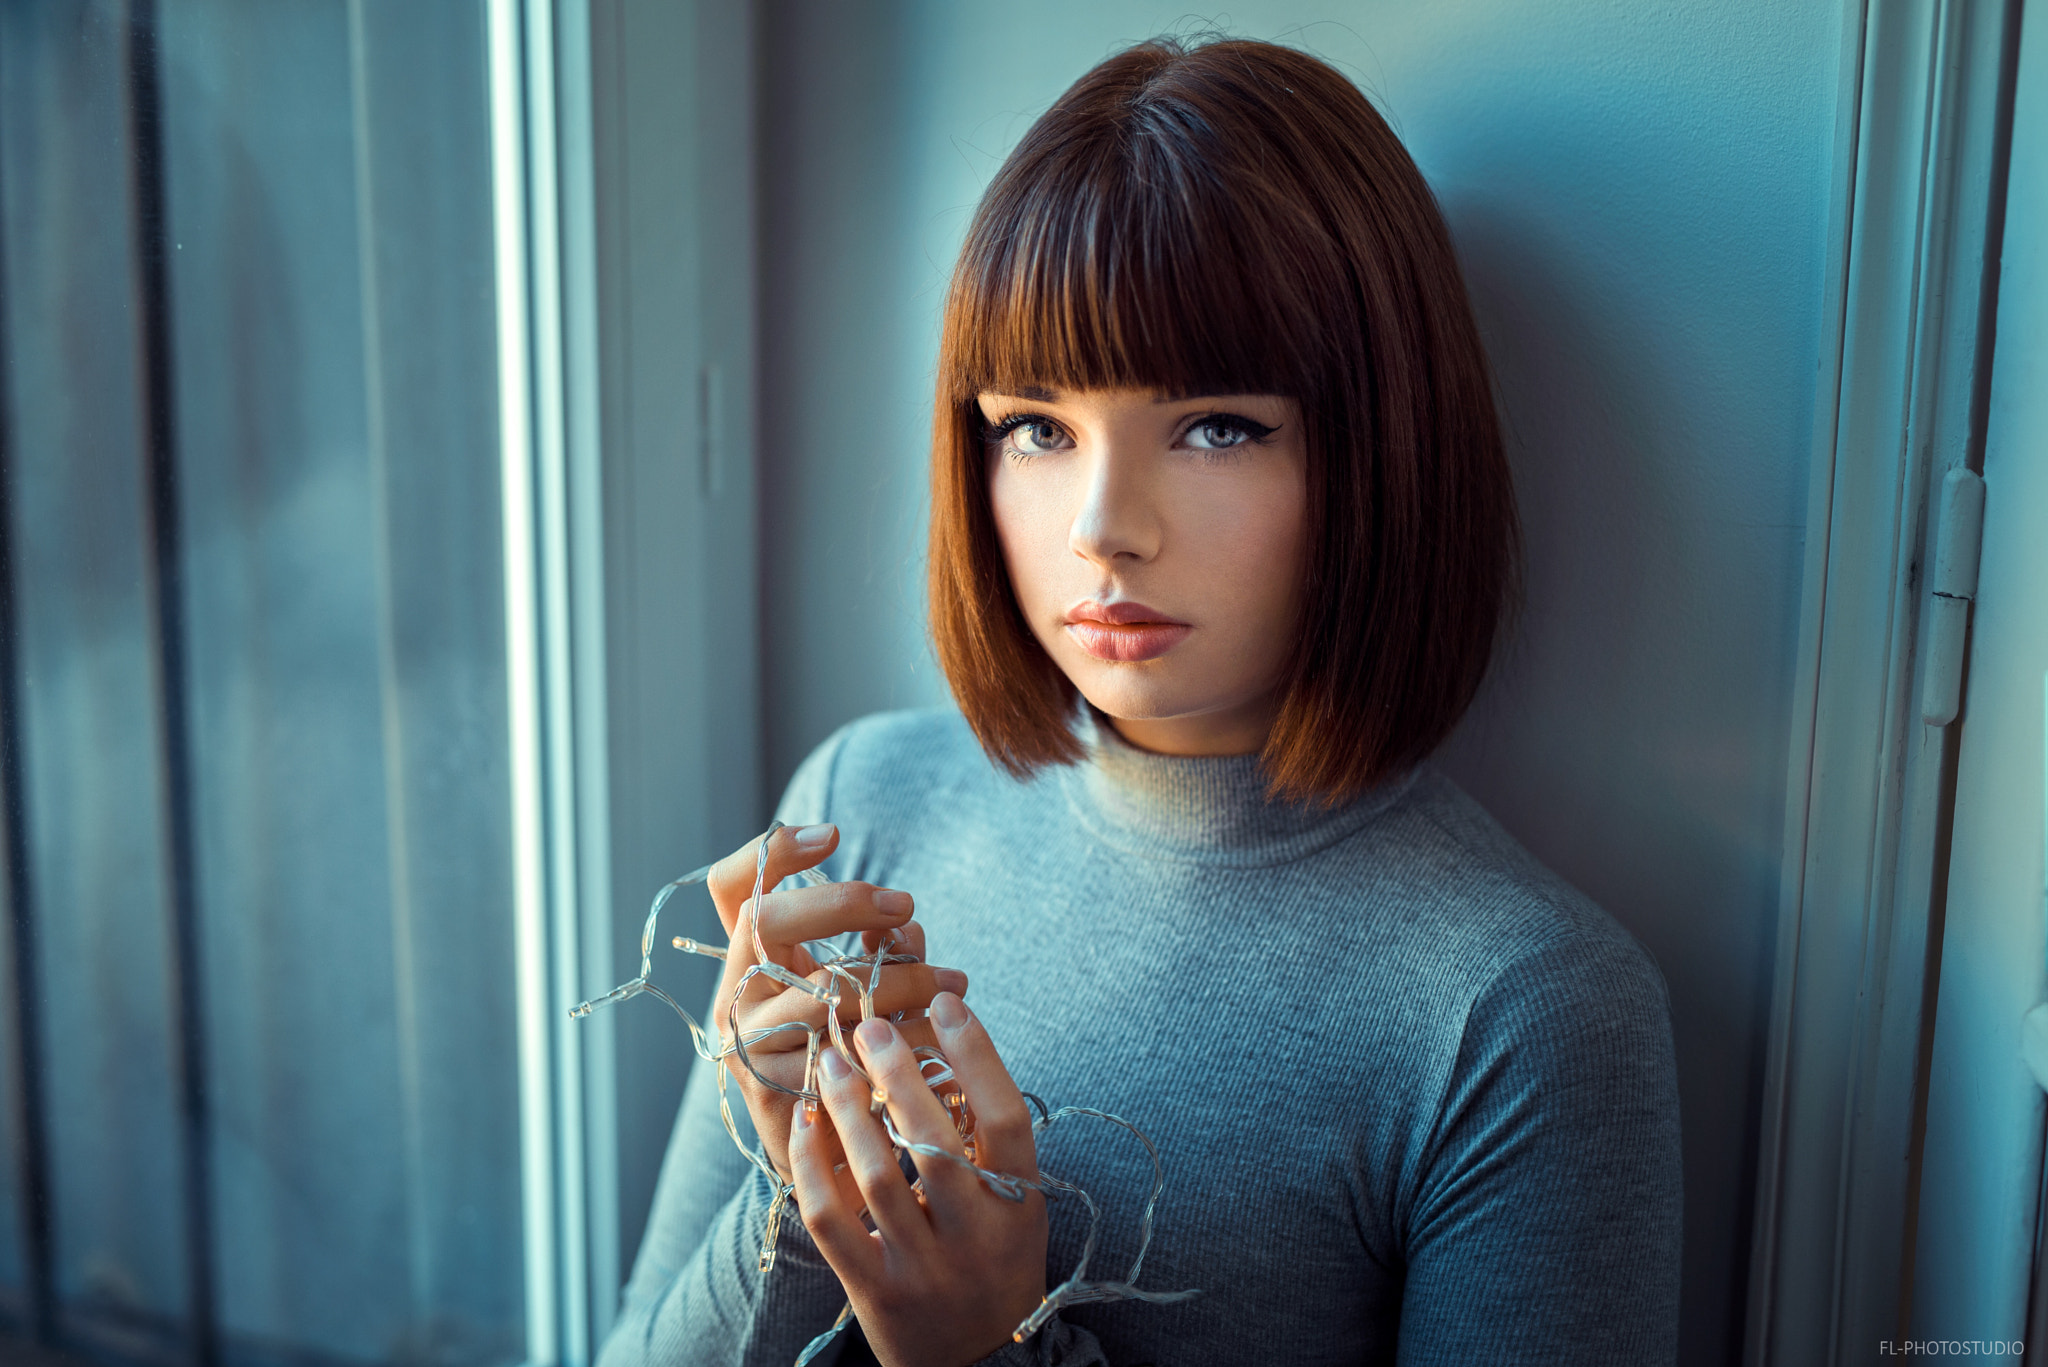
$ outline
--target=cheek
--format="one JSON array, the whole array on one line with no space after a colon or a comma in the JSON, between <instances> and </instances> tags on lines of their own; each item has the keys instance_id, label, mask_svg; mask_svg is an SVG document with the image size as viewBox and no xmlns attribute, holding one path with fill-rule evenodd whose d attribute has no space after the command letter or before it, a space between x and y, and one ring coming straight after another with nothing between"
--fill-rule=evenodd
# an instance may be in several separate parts
<instances>
[{"instance_id":1,"label":"cheek","mask_svg":"<svg viewBox=\"0 0 2048 1367\"><path fill-rule=\"evenodd\" d=\"M1297 485L1241 490L1236 497L1207 511L1207 534L1198 539L1210 550L1202 558L1204 571L1219 594L1243 614L1242 626L1253 631L1290 619L1299 594L1307 534L1305 495Z\"/></svg>"},{"instance_id":2,"label":"cheek","mask_svg":"<svg viewBox=\"0 0 2048 1367\"><path fill-rule=\"evenodd\" d=\"M991 507L1002 555L1016 597L1029 617L1045 589L1046 570L1051 561L1046 547L1064 543L1064 528L1057 525L1057 509L1050 507L1042 481L1022 480L1000 460L991 460L988 479Z\"/></svg>"}]
</instances>

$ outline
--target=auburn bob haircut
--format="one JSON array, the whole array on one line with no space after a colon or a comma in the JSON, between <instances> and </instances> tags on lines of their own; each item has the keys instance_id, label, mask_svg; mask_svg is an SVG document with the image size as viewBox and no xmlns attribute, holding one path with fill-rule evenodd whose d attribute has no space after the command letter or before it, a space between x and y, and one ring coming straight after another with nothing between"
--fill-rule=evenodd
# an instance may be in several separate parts
<instances>
[{"instance_id":1,"label":"auburn bob haircut","mask_svg":"<svg viewBox=\"0 0 2048 1367\"><path fill-rule=\"evenodd\" d=\"M1441 743L1474 697L1516 582L1519 533L1487 367L1447 231L1430 189L1390 128L1349 80L1311 55L1263 42L1222 40L1191 47L1163 38L1117 53L1083 76L1029 130L985 193L967 235L945 306L935 413L929 600L936 651L964 715L991 757L1019 776L1084 754L1072 728L1078 692L1031 635L1008 583L989 497L980 392L1141 387L1179 394L1268 393L1296 398L1305 416L1310 537L1302 615L1282 707L1261 757L1274 798L1340 803L1414 764Z\"/></svg>"}]
</instances>

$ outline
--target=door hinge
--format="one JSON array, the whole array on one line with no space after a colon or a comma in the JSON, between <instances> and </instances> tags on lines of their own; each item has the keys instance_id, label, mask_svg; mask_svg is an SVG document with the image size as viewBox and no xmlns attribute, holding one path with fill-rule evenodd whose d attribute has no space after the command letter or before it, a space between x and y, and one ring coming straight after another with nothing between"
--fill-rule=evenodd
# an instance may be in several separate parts
<instances>
[{"instance_id":1,"label":"door hinge","mask_svg":"<svg viewBox=\"0 0 2048 1367\"><path fill-rule=\"evenodd\" d=\"M1927 725L1946 726L1955 720L1960 710L1960 691L1970 605L1977 592L1986 488L1982 477L1960 466L1950 470L1943 481L1934 567L1927 613L1928 647L1922 693L1922 718Z\"/></svg>"},{"instance_id":2,"label":"door hinge","mask_svg":"<svg viewBox=\"0 0 2048 1367\"><path fill-rule=\"evenodd\" d=\"M2048 1002L2031 1009L2022 1019L2022 1055L2037 1083L2048 1092Z\"/></svg>"}]
</instances>

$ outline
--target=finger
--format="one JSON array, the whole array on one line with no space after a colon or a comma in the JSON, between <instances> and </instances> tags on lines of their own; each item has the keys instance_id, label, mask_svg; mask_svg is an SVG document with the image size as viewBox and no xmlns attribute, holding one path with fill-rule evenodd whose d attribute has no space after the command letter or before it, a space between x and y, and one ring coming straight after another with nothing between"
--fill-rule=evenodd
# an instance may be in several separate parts
<instances>
[{"instance_id":1,"label":"finger","mask_svg":"<svg viewBox=\"0 0 2048 1367\"><path fill-rule=\"evenodd\" d=\"M829 1115L818 1102L811 1102L807 1114L818 1127L824 1154L820 1161L827 1163L832 1177L839 1189L844 1206L858 1219L865 1213L866 1207L864 1199L846 1163L844 1150ZM873 1232L864 1222L861 1229L873 1240Z\"/></svg>"},{"instance_id":2,"label":"finger","mask_svg":"<svg viewBox=\"0 0 2048 1367\"><path fill-rule=\"evenodd\" d=\"M919 1016L894 1023L905 1042L913 1051L921 1047L937 1048L937 1039L927 1018ZM949 1089L957 1085L949 1081L942 1086Z\"/></svg>"},{"instance_id":3,"label":"finger","mask_svg":"<svg viewBox=\"0 0 2048 1367\"><path fill-rule=\"evenodd\" d=\"M836 849L839 833L834 825L816 825L800 828L783 827L768 837L766 872L760 883L765 891L796 872L815 866ZM741 903L752 895L757 877L761 839L757 837L713 866L706 882L724 928L729 937L736 933Z\"/></svg>"},{"instance_id":4,"label":"finger","mask_svg":"<svg viewBox=\"0 0 2048 1367\"><path fill-rule=\"evenodd\" d=\"M909 893L861 882L846 882L799 888L763 895L759 927L761 939L770 952L812 940L823 940L852 930L878 934L906 924L915 906ZM749 912L748 897L739 910L742 918Z\"/></svg>"},{"instance_id":5,"label":"finger","mask_svg":"<svg viewBox=\"0 0 2048 1367\"><path fill-rule=\"evenodd\" d=\"M976 1159L980 1167L1036 1180L1035 1147L1030 1110L982 1024L956 995L942 994L935 997L928 1017L941 1049L954 1069L955 1078L975 1116Z\"/></svg>"},{"instance_id":6,"label":"finger","mask_svg":"<svg viewBox=\"0 0 2048 1367\"><path fill-rule=\"evenodd\" d=\"M735 981L742 989L739 1001L734 1003L731 985L722 986L713 1022L722 1040L744 1040L748 1058L760 1068L760 1059L808 1049L810 1032L828 1033L827 1004L811 991L788 988L762 974L749 978L744 972ZM937 992L965 993L969 981L962 970L914 964L884 966L871 1000L874 1015L908 1017L899 1023L912 1047L936 1047L937 1041L921 1014ZM835 984L839 993L838 1025L844 1030L863 1019L860 994L853 984L824 970L814 970L805 980L816 991ZM730 1054L725 1061L736 1077L748 1070ZM856 976L866 981L865 971L855 970Z\"/></svg>"},{"instance_id":7,"label":"finger","mask_svg":"<svg viewBox=\"0 0 2048 1367\"><path fill-rule=\"evenodd\" d=\"M716 999L720 1026L723 1031L731 1024L737 1006L769 1000L784 992L796 991L799 996L805 995L805 990L792 988L787 981L763 971L754 956L751 940L743 922L740 931L733 936L726 956ZM810 964L798 959L795 963L778 962L777 966L807 980Z\"/></svg>"},{"instance_id":8,"label":"finger","mask_svg":"<svg viewBox=\"0 0 2048 1367\"><path fill-rule=\"evenodd\" d=\"M939 991L964 992L968 979L961 970L917 964L884 965L870 999L874 1015L888 1016L900 1011L924 1010ZM827 1004L793 987L755 1004L744 1005L738 1015L742 1031L748 1032L800 1022L815 1029L825 1029ZM836 986L839 993L838 1015L842 1025L852 1025L863 1018L861 996L852 983L819 970L808 977L810 982L822 988ZM762 1040L760 1047L776 1051L805 1047L804 1035L790 1031ZM868 974L856 968L853 973L865 984Z\"/></svg>"},{"instance_id":9,"label":"finger","mask_svg":"<svg viewBox=\"0 0 2048 1367\"><path fill-rule=\"evenodd\" d=\"M879 1119L869 1112L870 1087L834 1048L826 1048L820 1055L819 1086L827 1112L839 1137L847 1165L876 1226L885 1239L908 1251L922 1251L932 1236L928 1219L898 1164L894 1150Z\"/></svg>"},{"instance_id":10,"label":"finger","mask_svg":"<svg viewBox=\"0 0 2048 1367\"><path fill-rule=\"evenodd\" d=\"M900 930L914 908L910 894L861 882L803 888L762 895L758 929L759 947L774 964L819 983L825 981L814 972L815 962L801 944L857 930L878 936ZM721 999L728 999L756 960L752 897L743 900L731 938L721 982ZM788 986L786 981L770 975L755 975L747 984L744 1000L763 1000Z\"/></svg>"},{"instance_id":11,"label":"finger","mask_svg":"<svg viewBox=\"0 0 2048 1367\"><path fill-rule=\"evenodd\" d=\"M845 1283L872 1278L883 1254L859 1219L858 1206L852 1203L842 1174L834 1172L841 1146L833 1142L831 1123L825 1112L813 1113L805 1105L796 1106L788 1147L790 1167L800 1217L829 1264Z\"/></svg>"},{"instance_id":12,"label":"finger","mask_svg":"<svg viewBox=\"0 0 2048 1367\"><path fill-rule=\"evenodd\" d=\"M878 1019L863 1023L854 1034L872 1083L885 1091L887 1110L899 1133L907 1139L964 1159L964 1146L948 1110L929 1089L914 1054L891 1023ZM942 1203L969 1195L980 1179L960 1163L913 1151L912 1156L928 1193Z\"/></svg>"},{"instance_id":13,"label":"finger","mask_svg":"<svg viewBox=\"0 0 2048 1367\"><path fill-rule=\"evenodd\" d=\"M806 1085L806 1035L795 1030L749 1042L743 1052L735 1050L721 1061L736 1082L746 1089L784 1096L776 1087L799 1093ZM792 1049L780 1042L792 1039L796 1042Z\"/></svg>"},{"instance_id":14,"label":"finger","mask_svg":"<svg viewBox=\"0 0 2048 1367\"><path fill-rule=\"evenodd\" d=\"M745 979L744 1000L763 1000L789 986L788 980L772 974L747 974L758 961L757 950L770 962L799 976L811 976L817 965L802 943L860 929L882 934L899 929L914 910L908 893L864 883L847 883L762 894L758 927L755 923L754 898L744 897L728 933L730 942L721 979L720 1000L727 1003Z\"/></svg>"},{"instance_id":15,"label":"finger","mask_svg":"<svg viewBox=\"0 0 2048 1367\"><path fill-rule=\"evenodd\" d=\"M904 955L920 961L926 958L924 926L914 920L896 927L893 931L881 930L864 931L862 937L863 951L871 955L886 936L889 941L887 953Z\"/></svg>"}]
</instances>

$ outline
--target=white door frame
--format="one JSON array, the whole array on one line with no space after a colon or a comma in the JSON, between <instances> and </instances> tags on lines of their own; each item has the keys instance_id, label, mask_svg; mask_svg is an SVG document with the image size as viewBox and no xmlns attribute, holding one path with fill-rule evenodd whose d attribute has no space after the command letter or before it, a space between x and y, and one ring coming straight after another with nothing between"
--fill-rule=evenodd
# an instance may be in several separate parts
<instances>
[{"instance_id":1,"label":"white door frame","mask_svg":"<svg viewBox=\"0 0 2048 1367\"><path fill-rule=\"evenodd\" d=\"M2035 1263L2048 1054L2048 925L2044 925L2044 823L2048 759L2044 739L2044 675L2048 675L2048 12L2038 9L2023 34L2017 81L1983 474L1988 493L1966 712L1961 734L1938 1001L1930 1059L1917 1239L1913 1340L2028 1346L2032 1364L2048 1358L2048 1306L2036 1301L2034 1333L2028 1333L2028 1271ZM2022 1029L2031 1009L2036 1080L2021 1055Z\"/></svg>"},{"instance_id":2,"label":"white door frame","mask_svg":"<svg viewBox=\"0 0 2048 1367\"><path fill-rule=\"evenodd\" d=\"M1761 1122L1745 1362L1751 1366L1867 1363L1881 1341L1903 1339L1911 1290L1911 1227L1919 1143L1930 937L1938 944L1956 729L1922 724L1926 570L1936 549L1932 503L1948 469L1982 466L1987 265L2014 49L2019 0L1853 0L1846 8L1831 224L1830 293L1819 387L1773 1012Z\"/></svg>"}]
</instances>

